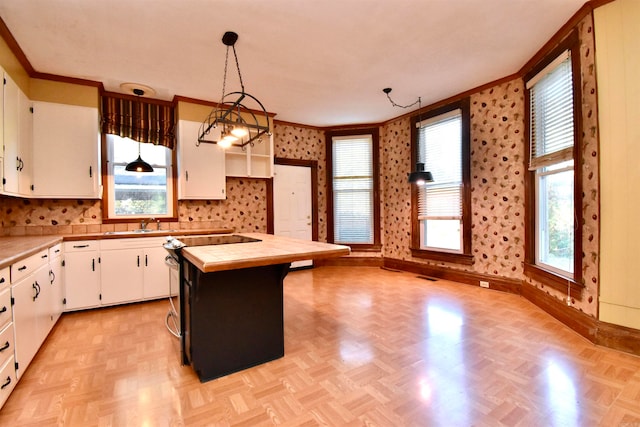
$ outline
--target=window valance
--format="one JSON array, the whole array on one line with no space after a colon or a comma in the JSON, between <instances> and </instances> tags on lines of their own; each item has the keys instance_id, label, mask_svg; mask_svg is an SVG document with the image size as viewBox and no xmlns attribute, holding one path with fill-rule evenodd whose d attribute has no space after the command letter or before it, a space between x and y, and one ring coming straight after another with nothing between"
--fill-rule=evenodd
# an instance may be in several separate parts
<instances>
[{"instance_id":1,"label":"window valance","mask_svg":"<svg viewBox=\"0 0 640 427\"><path fill-rule=\"evenodd\" d=\"M175 143L175 118L174 107L168 103L150 102L146 100L118 94L104 93L101 98L102 113L101 124L101 129L103 133L113 134L132 139L144 143L151 143L155 145L161 145L173 150Z\"/></svg>"}]
</instances>

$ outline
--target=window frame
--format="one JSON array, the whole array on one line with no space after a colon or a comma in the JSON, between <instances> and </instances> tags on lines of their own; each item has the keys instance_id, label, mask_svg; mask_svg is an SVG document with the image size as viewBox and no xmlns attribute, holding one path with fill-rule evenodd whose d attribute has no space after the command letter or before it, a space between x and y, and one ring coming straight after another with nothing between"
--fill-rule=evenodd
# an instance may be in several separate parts
<instances>
[{"instance_id":1,"label":"window frame","mask_svg":"<svg viewBox=\"0 0 640 427\"><path fill-rule=\"evenodd\" d=\"M411 117L411 168L415 167L418 157L419 132L417 126L418 122L451 112L457 109L461 110L462 117L461 124L462 201L462 252L439 249L424 249L420 248L421 227L418 214L419 189L417 184L411 184L411 245L410 249L413 257L425 259L469 265L473 264L471 222L471 187L470 179L471 175L470 162L470 100L468 96L464 98L426 111Z\"/></svg>"},{"instance_id":2,"label":"window frame","mask_svg":"<svg viewBox=\"0 0 640 427\"><path fill-rule=\"evenodd\" d=\"M582 157L582 100L579 34L574 30L565 39L552 49L536 64L523 75L524 84L535 76L565 52L569 49L571 56L571 66L573 79L573 120L574 132L573 155L573 175L574 231L574 255L573 274L570 276L553 269L536 264L537 208L537 201L536 170L528 171L531 145L530 113L531 115L530 92L525 86L525 131L524 158L526 175L525 180L525 249L524 272L525 276L540 282L566 294L569 288L578 294L584 287L582 273L582 260L584 255L582 251Z\"/></svg>"},{"instance_id":3,"label":"window frame","mask_svg":"<svg viewBox=\"0 0 640 427\"><path fill-rule=\"evenodd\" d=\"M177 221L177 172L175 167L177 158L175 149L164 148L170 149L170 164L166 165L169 170L167 174L167 184L168 192L167 199L170 205L168 214L164 216L146 215L116 216L111 214L114 194L114 181L112 155L107 138L107 134L101 133L101 165L103 189L102 202L102 222L105 224L124 223L128 223L143 219L147 219L153 217L161 222L173 222Z\"/></svg>"},{"instance_id":4,"label":"window frame","mask_svg":"<svg viewBox=\"0 0 640 427\"><path fill-rule=\"evenodd\" d=\"M370 136L372 140L372 160L373 194L372 200L373 206L373 220L372 224L373 230L373 244L367 244L343 242L339 244L345 244L351 247L353 251L368 252L380 252L382 247L380 237L380 186L379 182L380 178L379 151L379 128L362 128L358 129L325 131L326 149L327 191L327 242L334 243L334 234L335 228L333 180L333 137L366 136Z\"/></svg>"}]
</instances>

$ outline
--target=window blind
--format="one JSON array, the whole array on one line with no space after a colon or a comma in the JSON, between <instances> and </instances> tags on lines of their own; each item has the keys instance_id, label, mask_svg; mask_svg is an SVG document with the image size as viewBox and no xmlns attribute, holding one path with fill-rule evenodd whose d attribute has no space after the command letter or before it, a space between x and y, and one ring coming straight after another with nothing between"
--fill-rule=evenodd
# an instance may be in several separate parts
<instances>
[{"instance_id":1,"label":"window blind","mask_svg":"<svg viewBox=\"0 0 640 427\"><path fill-rule=\"evenodd\" d=\"M351 243L372 244L374 239L373 228L373 154L372 150L373 144L371 136L365 135L361 136L337 137L332 138L334 225L334 242L339 243Z\"/></svg>"},{"instance_id":2,"label":"window blind","mask_svg":"<svg viewBox=\"0 0 640 427\"><path fill-rule=\"evenodd\" d=\"M557 59L526 83L530 98L530 122L531 146L529 170L534 170L554 164L573 159L574 130L573 93L573 86L570 51L566 51Z\"/></svg>"},{"instance_id":3,"label":"window blind","mask_svg":"<svg viewBox=\"0 0 640 427\"><path fill-rule=\"evenodd\" d=\"M419 220L430 219L462 219L462 160L461 156L462 120L462 111L458 109L416 124L419 128L419 161L425 163L425 169L431 172L435 181L419 187L418 216Z\"/></svg>"}]
</instances>

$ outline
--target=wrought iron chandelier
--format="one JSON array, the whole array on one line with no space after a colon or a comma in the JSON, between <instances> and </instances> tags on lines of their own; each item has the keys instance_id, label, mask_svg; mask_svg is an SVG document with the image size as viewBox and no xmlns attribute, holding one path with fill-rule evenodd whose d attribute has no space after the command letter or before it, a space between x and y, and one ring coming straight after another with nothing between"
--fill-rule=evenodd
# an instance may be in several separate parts
<instances>
[{"instance_id":1,"label":"wrought iron chandelier","mask_svg":"<svg viewBox=\"0 0 640 427\"><path fill-rule=\"evenodd\" d=\"M420 161L419 144L416 143L417 156L416 169L408 175L408 181L413 184L422 185L429 182L433 182L433 177L430 171L425 171L425 164ZM392 100L389 94L392 90L391 88L384 88L383 91L393 106L406 109L418 104L418 126L420 126L421 120L421 96L414 103L406 105L399 105Z\"/></svg>"},{"instance_id":2,"label":"wrought iron chandelier","mask_svg":"<svg viewBox=\"0 0 640 427\"><path fill-rule=\"evenodd\" d=\"M201 143L208 143L217 144L224 148L235 146L244 148L248 145L252 146L257 142L261 142L263 136L271 136L269 115L260 101L245 91L235 47L235 43L238 39L238 34L234 32L226 32L222 38L223 45L227 45L221 101L211 112L202 124L200 128L197 146ZM226 93L226 81L230 48L232 48L240 84L242 90Z\"/></svg>"}]
</instances>

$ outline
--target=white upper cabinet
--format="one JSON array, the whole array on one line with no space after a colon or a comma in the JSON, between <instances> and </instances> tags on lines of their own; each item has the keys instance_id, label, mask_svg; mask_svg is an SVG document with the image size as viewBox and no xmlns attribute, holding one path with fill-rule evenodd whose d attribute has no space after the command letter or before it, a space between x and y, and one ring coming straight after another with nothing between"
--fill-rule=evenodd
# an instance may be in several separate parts
<instances>
[{"instance_id":1,"label":"white upper cabinet","mask_svg":"<svg viewBox=\"0 0 640 427\"><path fill-rule=\"evenodd\" d=\"M249 145L242 147L231 147L226 150L226 171L227 176L260 178L269 178L273 177L274 162L273 141L273 135L268 136L264 135L261 142L255 142L253 146Z\"/></svg>"},{"instance_id":2,"label":"white upper cabinet","mask_svg":"<svg viewBox=\"0 0 640 427\"><path fill-rule=\"evenodd\" d=\"M2 191L7 194L27 196L31 193L31 145L32 125L31 102L7 73L4 73L3 114L3 141L4 149L3 182Z\"/></svg>"},{"instance_id":3,"label":"white upper cabinet","mask_svg":"<svg viewBox=\"0 0 640 427\"><path fill-rule=\"evenodd\" d=\"M97 108L37 101L33 103L33 190L30 194L34 197L49 198L100 198L99 173L99 121Z\"/></svg>"},{"instance_id":4,"label":"white upper cabinet","mask_svg":"<svg viewBox=\"0 0 640 427\"><path fill-rule=\"evenodd\" d=\"M179 200L192 199L204 200L219 199L226 199L225 158L224 150L217 145L204 143L196 146L198 134L201 123L183 120L178 121L178 155L179 185L178 196Z\"/></svg>"}]
</instances>

